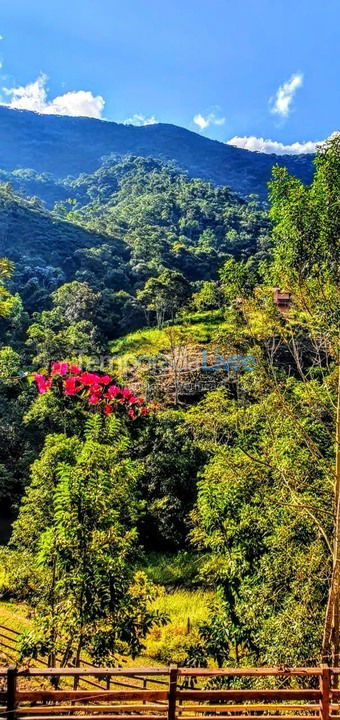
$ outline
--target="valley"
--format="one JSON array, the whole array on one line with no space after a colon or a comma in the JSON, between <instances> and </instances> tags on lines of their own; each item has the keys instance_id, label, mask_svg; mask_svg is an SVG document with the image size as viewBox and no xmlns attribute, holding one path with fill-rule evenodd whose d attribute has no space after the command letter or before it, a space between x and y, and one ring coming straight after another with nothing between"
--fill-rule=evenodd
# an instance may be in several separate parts
<instances>
[{"instance_id":1,"label":"valley","mask_svg":"<svg viewBox=\"0 0 340 720\"><path fill-rule=\"evenodd\" d=\"M27 663L41 653L52 666L58 656L78 666L82 655L96 665L165 666L173 662L189 667L227 667L233 665L301 665L319 662L332 566L335 494L336 412L338 397L340 135L332 137L316 156L269 156L237 149L171 125L125 126L93 119L43 115L0 107L0 199L0 492L3 518L0 581L0 625L21 631L20 661Z\"/></svg>"}]
</instances>

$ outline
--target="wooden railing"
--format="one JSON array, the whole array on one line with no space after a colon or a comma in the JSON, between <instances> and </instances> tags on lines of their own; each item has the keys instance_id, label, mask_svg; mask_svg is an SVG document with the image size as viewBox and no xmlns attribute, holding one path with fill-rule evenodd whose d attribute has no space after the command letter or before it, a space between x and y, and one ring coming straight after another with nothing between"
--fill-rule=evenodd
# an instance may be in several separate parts
<instances>
[{"instance_id":1,"label":"wooden railing","mask_svg":"<svg viewBox=\"0 0 340 720\"><path fill-rule=\"evenodd\" d=\"M173 665L167 668L22 668L15 666L0 669L0 715L7 720L247 720L253 718L267 720L340 720L340 691L337 687L340 668L331 668L324 666L317 668L243 668L203 669L181 668ZM92 690L79 688L79 680L93 677L98 683ZM123 681L128 687L117 687L115 683ZM142 683L142 687L131 684L137 680Z\"/></svg>"}]
</instances>

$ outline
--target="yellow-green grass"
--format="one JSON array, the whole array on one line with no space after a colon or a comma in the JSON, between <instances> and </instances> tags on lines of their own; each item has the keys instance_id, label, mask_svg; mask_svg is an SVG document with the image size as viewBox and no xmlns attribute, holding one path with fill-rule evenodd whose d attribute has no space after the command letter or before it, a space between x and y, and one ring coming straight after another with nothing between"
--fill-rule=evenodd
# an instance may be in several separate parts
<instances>
[{"instance_id":1,"label":"yellow-green grass","mask_svg":"<svg viewBox=\"0 0 340 720\"><path fill-rule=\"evenodd\" d=\"M198 639L198 626L207 618L209 601L213 598L213 591L197 590L193 591L180 589L162 594L155 600L153 605L154 609L164 612L169 616L170 622L163 627L152 629L145 642L146 648L144 652L145 655L165 663L172 662L184 662L187 647Z\"/></svg>"},{"instance_id":2,"label":"yellow-green grass","mask_svg":"<svg viewBox=\"0 0 340 720\"><path fill-rule=\"evenodd\" d=\"M150 580L156 585L170 587L173 591L180 588L193 591L201 585L200 578L200 572L206 560L206 556L201 553L196 553L188 551L180 551L176 553L170 553L151 551L146 554L142 568L146 573Z\"/></svg>"},{"instance_id":3,"label":"yellow-green grass","mask_svg":"<svg viewBox=\"0 0 340 720\"><path fill-rule=\"evenodd\" d=\"M29 630L34 626L29 616L29 609L27 605L5 602L0 602L0 625L18 632L23 632ZM135 658L127 657L120 657L119 662L123 667L151 667L155 666L155 662L152 658L139 656ZM16 654L7 648L2 647L0 642L0 665L7 665L15 660ZM88 662L92 659L84 652L83 656ZM13 645L4 638L0 638L4 642L9 645ZM5 630L0 630L0 632L6 634ZM11 636L11 632L6 635ZM15 640L15 635L12 636ZM162 666L162 663L157 664Z\"/></svg>"},{"instance_id":4,"label":"yellow-green grass","mask_svg":"<svg viewBox=\"0 0 340 720\"><path fill-rule=\"evenodd\" d=\"M166 367L169 360L171 365L171 358L189 355L194 357L196 352L204 348L209 349L209 345L213 344L213 335L217 328L216 324L211 326L201 323L194 325L177 325L160 329L156 328L149 328L132 333L110 344L112 356L112 366L115 370L117 381L122 384L127 384L132 387L137 383L139 393L144 386L149 370L153 367L153 363L164 362Z\"/></svg>"},{"instance_id":5,"label":"yellow-green grass","mask_svg":"<svg viewBox=\"0 0 340 720\"><path fill-rule=\"evenodd\" d=\"M0 604L0 624L18 632L22 632L28 630L32 627L32 623L29 617L29 609L27 605L20 603L14 603L1 601Z\"/></svg>"},{"instance_id":6,"label":"yellow-green grass","mask_svg":"<svg viewBox=\"0 0 340 720\"><path fill-rule=\"evenodd\" d=\"M214 592L200 589L195 591L178 589L173 591L161 593L158 598L154 601L153 608L168 614L171 620L172 633L176 633L181 635L186 634L189 619L192 627L196 627L206 619L208 611L208 605L214 596ZM165 626L162 632L167 633L169 626Z\"/></svg>"},{"instance_id":7,"label":"yellow-green grass","mask_svg":"<svg viewBox=\"0 0 340 720\"><path fill-rule=\"evenodd\" d=\"M142 356L153 357L160 353L168 351L172 343L182 343L186 341L190 343L205 344L211 341L216 327L222 320L220 312L198 313L188 316L181 322L161 328L144 328L128 334L110 343L110 348L113 356L126 362L134 360Z\"/></svg>"},{"instance_id":8,"label":"yellow-green grass","mask_svg":"<svg viewBox=\"0 0 340 720\"><path fill-rule=\"evenodd\" d=\"M145 640L145 649L141 656L134 658L121 658L121 665L128 667L142 667L164 666L171 662L183 662L186 655L186 648L198 638L197 632L199 624L207 617L209 600L214 596L212 592L200 590L193 591L187 590L177 590L167 593L163 591L153 604L153 608L166 613L169 617L170 623L160 628L154 628ZM29 615L29 608L23 604L0 602L0 624L17 631L22 632L31 628L32 624ZM1 652L2 662L7 662L5 657Z\"/></svg>"},{"instance_id":9,"label":"yellow-green grass","mask_svg":"<svg viewBox=\"0 0 340 720\"><path fill-rule=\"evenodd\" d=\"M0 625L11 630L13 630L20 633L30 629L31 625L31 622L28 616L28 609L26 605L6 602L0 602ZM1 628L0 629L0 633L6 635L6 638L0 637L0 661L0 665L7 665L16 659L16 651L9 648L15 647L17 636ZM4 643L11 647L4 647L1 643ZM12 638L12 641L8 641L7 637Z\"/></svg>"}]
</instances>

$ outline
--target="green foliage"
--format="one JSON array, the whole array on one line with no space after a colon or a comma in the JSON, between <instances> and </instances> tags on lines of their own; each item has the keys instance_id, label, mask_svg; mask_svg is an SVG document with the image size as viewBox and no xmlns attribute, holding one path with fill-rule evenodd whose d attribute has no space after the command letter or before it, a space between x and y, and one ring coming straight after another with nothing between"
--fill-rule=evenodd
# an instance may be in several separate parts
<instances>
[{"instance_id":1,"label":"green foliage","mask_svg":"<svg viewBox=\"0 0 340 720\"><path fill-rule=\"evenodd\" d=\"M201 584L199 577L200 569L204 562L204 558L203 554L190 552L186 550L181 550L175 553L162 553L158 551L154 551L146 553L145 562L142 566L148 576L155 584L175 588L191 588Z\"/></svg>"},{"instance_id":2,"label":"green foliage","mask_svg":"<svg viewBox=\"0 0 340 720\"><path fill-rule=\"evenodd\" d=\"M32 553L28 550L20 549L18 551L8 547L0 547L1 570L0 577L0 596L1 600L11 600L13 605L13 614L17 607L17 603L33 597L41 585L46 579L43 569L37 567L32 562ZM0 621L7 626L7 618ZM16 605L12 602L15 597Z\"/></svg>"},{"instance_id":3,"label":"green foliage","mask_svg":"<svg viewBox=\"0 0 340 720\"><path fill-rule=\"evenodd\" d=\"M328 140L319 152L316 161L316 170L312 184L306 187L295 178L290 177L284 169L278 167L274 171L271 186L271 216L275 223L274 238L274 261L268 273L271 279L294 292L296 303L305 314L314 316L314 329L316 333L328 326L333 336L338 337L339 319L338 314L340 297L339 286L340 251L339 199L340 195L340 133Z\"/></svg>"},{"instance_id":4,"label":"green foliage","mask_svg":"<svg viewBox=\"0 0 340 720\"><path fill-rule=\"evenodd\" d=\"M85 356L95 352L97 348L96 339L98 332L95 326L91 320L95 313L99 296L93 292L88 285L76 281L62 285L52 295L52 308L34 316L35 321L29 326L27 343L35 354L33 361L39 365L47 367L50 361L62 357L71 357Z\"/></svg>"},{"instance_id":5,"label":"green foliage","mask_svg":"<svg viewBox=\"0 0 340 720\"><path fill-rule=\"evenodd\" d=\"M10 347L3 347L0 351L0 381L4 383L9 382L16 376L18 376L20 368L21 360L20 355L16 352Z\"/></svg>"},{"instance_id":6,"label":"green foliage","mask_svg":"<svg viewBox=\"0 0 340 720\"><path fill-rule=\"evenodd\" d=\"M34 604L36 624L49 646L53 663L57 654L63 653L64 658L74 656L78 665L81 650L85 647L97 662L114 661L117 653L138 654L143 646L143 640L153 624L166 622L164 616L148 609L156 591L142 572L133 574L131 562L136 552L136 524L140 510L140 502L136 489L139 472L138 463L129 458L129 437L117 417L109 417L104 425L100 415L95 415L87 421L83 439L58 436L48 436L40 459L33 466L31 483L28 488L13 532L12 543L17 550L31 553L32 563L43 572L43 580L28 599ZM35 653L37 648L32 641L30 648ZM28 645L23 639L23 647L28 653Z\"/></svg>"},{"instance_id":7,"label":"green foliage","mask_svg":"<svg viewBox=\"0 0 340 720\"><path fill-rule=\"evenodd\" d=\"M320 626L327 590L324 568L330 565L329 545L332 524L329 509L332 505L330 480L332 476L332 432L334 420L331 413L320 422L318 415L323 411L326 394L330 388L328 378L325 387L313 381L302 386L298 380L287 379L279 389L267 387L264 395L263 372L259 370L259 379L255 374L245 382L242 406L218 392L188 413L187 420L197 440L211 455L199 481L197 505L192 514L193 528L191 534L193 544L208 554L200 573L205 582L222 584L228 607L229 621L242 638L243 653L251 651L253 662L259 654L265 662L299 662L317 655L320 639ZM289 645L286 636L288 615L291 621Z\"/></svg>"},{"instance_id":8,"label":"green foliage","mask_svg":"<svg viewBox=\"0 0 340 720\"><path fill-rule=\"evenodd\" d=\"M23 301L21 325L28 324L24 312L31 313L29 354L41 366L51 357L67 357L78 347L83 354L94 355L110 339L130 330L134 330L155 319L160 326L166 318L171 320L192 294L191 282L215 281L221 264L230 254L247 259L256 251L266 246L269 226L266 214L252 198L249 202L234 195L227 188L214 186L199 180L191 180L179 171L159 160L131 157L111 159L91 175L81 175L75 180L64 180L64 186L70 198L67 211L57 203L53 213L42 208L35 200L16 195L11 186L5 183L1 186L0 199L0 252L15 260L15 273L10 282L10 289L18 290ZM95 297L95 308L90 308L85 297L86 293ZM75 322L71 308L83 308ZM63 184L58 180L58 191Z\"/></svg>"},{"instance_id":9,"label":"green foliage","mask_svg":"<svg viewBox=\"0 0 340 720\"><path fill-rule=\"evenodd\" d=\"M4 258L0 258L0 317L9 315L12 305L12 297L5 287L4 283L11 275L13 271L13 264L8 260Z\"/></svg>"},{"instance_id":10,"label":"green foliage","mask_svg":"<svg viewBox=\"0 0 340 720\"><path fill-rule=\"evenodd\" d=\"M197 447L193 446L190 440L183 430L184 418L182 413L173 411L160 413L145 429L143 440L143 447L140 442L140 450L143 455L143 470L139 481L140 491L146 502L145 512L141 520L141 534L146 548L171 549L177 549L185 546L187 531L187 518L196 498L196 474L202 463L203 454Z\"/></svg>"},{"instance_id":11,"label":"green foliage","mask_svg":"<svg viewBox=\"0 0 340 720\"><path fill-rule=\"evenodd\" d=\"M192 303L195 309L199 311L203 311L210 310L220 307L223 299L219 288L215 282L211 281L204 281L201 285L200 289L192 295Z\"/></svg>"},{"instance_id":12,"label":"green foliage","mask_svg":"<svg viewBox=\"0 0 340 720\"><path fill-rule=\"evenodd\" d=\"M1 590L3 597L29 601L36 624L22 640L22 656L48 651L52 662L78 661L82 648L98 663L115 663L120 655L135 656L144 650L162 662L176 661L191 664L309 664L319 661L323 619L331 571L334 528L334 437L339 349L339 137L334 137L319 151L313 183L307 187L281 167L273 170L270 219L254 198L241 199L227 189L189 178L160 160L131 157L109 159L95 173L57 182L67 193L49 213L34 199L20 199L6 183L0 193L1 252L16 260L16 273L11 279L5 262L1 289L20 287L24 298L12 297L10 313L0 321L0 494L5 506L3 528L16 514L10 548L2 552ZM149 397L157 383L163 407L142 426L89 413L60 392L36 397L28 382L37 367L47 370L51 359L78 362L78 356L96 356L94 367L113 358L117 380L139 394L142 383ZM210 357L217 351L226 368L180 366L181 352L199 360L203 348ZM227 373L228 357L252 358L251 367ZM289 293L287 306L276 305L275 286ZM180 392L183 375L199 387L192 393ZM20 183L39 183L39 178L23 174ZM45 177L41 182L53 193L53 181ZM167 594L152 583L166 584ZM171 630L165 624L167 614L172 620Z\"/></svg>"},{"instance_id":13,"label":"green foliage","mask_svg":"<svg viewBox=\"0 0 340 720\"><path fill-rule=\"evenodd\" d=\"M155 312L156 316L157 326L162 327L165 319L169 318L173 321L177 310L186 304L190 295L190 286L188 282L181 273L167 270L160 274L158 278L150 278L146 283L143 290L137 292L137 298L141 304L145 306L146 310Z\"/></svg>"},{"instance_id":14,"label":"green foliage","mask_svg":"<svg viewBox=\"0 0 340 720\"><path fill-rule=\"evenodd\" d=\"M39 658L49 656L51 652L52 648L51 642L46 639L43 634L30 630L24 630L19 637L18 644L19 658L19 662L21 662L25 659L30 658L33 660L38 660Z\"/></svg>"}]
</instances>

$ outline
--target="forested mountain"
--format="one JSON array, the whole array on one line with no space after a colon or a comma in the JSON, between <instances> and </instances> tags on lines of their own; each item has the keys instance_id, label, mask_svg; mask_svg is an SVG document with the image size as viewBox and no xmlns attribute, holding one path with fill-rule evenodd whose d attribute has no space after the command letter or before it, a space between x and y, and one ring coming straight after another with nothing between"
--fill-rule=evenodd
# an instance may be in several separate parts
<instances>
[{"instance_id":1,"label":"forested mountain","mask_svg":"<svg viewBox=\"0 0 340 720\"><path fill-rule=\"evenodd\" d=\"M111 154L126 155L150 156L173 162L191 177L222 185L227 185L240 194L256 193L265 198L272 167L278 161L276 156L251 152L233 147L204 137L180 127L168 124L160 124L138 127L82 117L71 117L39 114L0 107L0 170L32 169L40 173L50 173L56 178L63 178L69 175L76 176L83 172L92 173L100 166L103 157ZM305 182L310 182L312 174L312 159L310 155L295 156L280 156L279 163Z\"/></svg>"},{"instance_id":2,"label":"forested mountain","mask_svg":"<svg viewBox=\"0 0 340 720\"><path fill-rule=\"evenodd\" d=\"M56 202L51 211L45 210L38 199L26 199L16 194L9 183L0 184L0 254L15 262L15 271L11 283L11 288L19 290L27 310L39 310L51 291L64 282L72 280L86 282L95 290L105 293L112 306L114 294L120 291L130 292L133 297L149 278L165 270L180 271L187 280L193 282L216 278L221 262L231 254L236 258L246 259L265 248L270 222L254 197L244 201L224 187L216 187L199 180L191 180L168 165L151 158L128 157L109 162L90 175L81 174L76 180L61 181L57 188L62 188L67 196L64 202ZM126 324L125 329L139 326L143 316L136 313L136 324Z\"/></svg>"}]
</instances>

